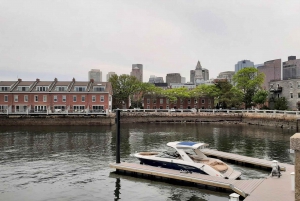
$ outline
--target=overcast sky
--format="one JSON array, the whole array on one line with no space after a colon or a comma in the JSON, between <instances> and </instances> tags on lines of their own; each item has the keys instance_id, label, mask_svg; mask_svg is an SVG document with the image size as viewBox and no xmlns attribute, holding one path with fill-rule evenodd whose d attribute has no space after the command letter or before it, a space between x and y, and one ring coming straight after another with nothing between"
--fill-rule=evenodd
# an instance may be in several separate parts
<instances>
[{"instance_id":1,"label":"overcast sky","mask_svg":"<svg viewBox=\"0 0 300 201\"><path fill-rule=\"evenodd\" d=\"M189 71L195 69L198 59L203 67L209 70L210 78L215 78L222 71L234 71L234 66L238 61L246 59L258 64L275 59L286 61L288 56L293 55L300 59L300 0L206 0L110 0L0 0L0 80L33 80L38 79L50 81L56 78L61 81L68 81L74 78L79 81L88 81L88 70L93 69L98 69L102 71L104 82L108 72L113 71L119 74L129 74L131 70L131 65L138 63L144 65L144 81L148 81L150 75L161 76L165 78L167 73L179 73L189 81Z\"/></svg>"}]
</instances>

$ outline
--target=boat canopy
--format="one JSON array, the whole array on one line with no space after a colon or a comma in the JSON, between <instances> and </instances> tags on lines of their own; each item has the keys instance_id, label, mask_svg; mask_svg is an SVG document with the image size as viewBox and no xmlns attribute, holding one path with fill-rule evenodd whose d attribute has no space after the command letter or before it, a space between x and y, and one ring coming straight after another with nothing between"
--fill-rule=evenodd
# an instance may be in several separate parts
<instances>
[{"instance_id":1,"label":"boat canopy","mask_svg":"<svg viewBox=\"0 0 300 201\"><path fill-rule=\"evenodd\" d=\"M179 142L181 141L174 141L176 142L171 142L167 143L167 146L177 149L197 149L201 147L203 148L209 145L205 143L193 142L189 141L185 141Z\"/></svg>"}]
</instances>

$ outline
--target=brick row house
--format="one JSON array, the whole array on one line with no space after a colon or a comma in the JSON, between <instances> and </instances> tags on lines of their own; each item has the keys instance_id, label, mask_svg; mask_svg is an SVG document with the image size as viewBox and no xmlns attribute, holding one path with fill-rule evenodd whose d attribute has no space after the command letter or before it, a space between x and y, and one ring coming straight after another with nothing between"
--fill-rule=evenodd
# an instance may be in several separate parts
<instances>
[{"instance_id":1,"label":"brick row house","mask_svg":"<svg viewBox=\"0 0 300 201\"><path fill-rule=\"evenodd\" d=\"M165 97L155 97L145 96L144 99L144 108L147 109L172 109L170 108L179 109L189 109L193 108L198 109L210 109L214 108L214 98L205 97L193 98L183 99L179 99L175 102L171 102Z\"/></svg>"},{"instance_id":2,"label":"brick row house","mask_svg":"<svg viewBox=\"0 0 300 201\"><path fill-rule=\"evenodd\" d=\"M58 81L55 77L54 81L41 81L37 78L36 81L23 81L19 78L17 82L13 81L0 81L0 113L45 113L49 114L54 113L106 113L111 111L112 107L112 90L111 83L107 82L94 82L93 78L89 82L81 81L76 81L73 77L73 81Z\"/></svg>"}]
</instances>

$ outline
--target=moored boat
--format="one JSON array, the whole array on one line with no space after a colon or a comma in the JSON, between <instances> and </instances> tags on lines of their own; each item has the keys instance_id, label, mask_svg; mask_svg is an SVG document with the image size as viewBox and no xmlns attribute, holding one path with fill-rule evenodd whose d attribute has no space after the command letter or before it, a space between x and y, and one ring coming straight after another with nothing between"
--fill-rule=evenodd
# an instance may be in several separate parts
<instances>
[{"instance_id":1,"label":"moored boat","mask_svg":"<svg viewBox=\"0 0 300 201\"><path fill-rule=\"evenodd\" d=\"M204 143L183 141L183 142L176 141L167 143L167 146L172 149L172 151L158 152L143 152L135 153L134 156L140 160L140 164L142 164L178 170L184 172L192 173L192 172L204 174L223 178L228 179L237 179L241 177L241 172L235 170L231 167L222 161L218 159L208 157L200 150L207 147L208 145Z\"/></svg>"}]
</instances>

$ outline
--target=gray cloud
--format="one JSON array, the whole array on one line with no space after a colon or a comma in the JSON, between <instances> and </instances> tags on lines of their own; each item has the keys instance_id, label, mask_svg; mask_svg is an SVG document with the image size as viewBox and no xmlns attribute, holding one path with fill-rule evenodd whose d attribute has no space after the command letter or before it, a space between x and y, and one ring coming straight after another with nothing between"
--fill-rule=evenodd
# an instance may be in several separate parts
<instances>
[{"instance_id":1,"label":"gray cloud","mask_svg":"<svg viewBox=\"0 0 300 201\"><path fill-rule=\"evenodd\" d=\"M234 70L234 64L243 59L249 59L256 63L262 63L268 60L280 58L284 61L290 55L295 55L299 57L300 1L260 1L256 0L248 1L177 1L173 0L157 1L147 1L129 0L125 1L67 0L63 1L53 0L44 1L34 0L25 1L17 0L10 1L0 1L0 80L15 80L16 76L33 81L37 77L43 80L52 80L56 77L60 80L69 80L74 77L78 80L87 80L87 74L90 69L97 68L103 70L103 78L110 71L129 74L133 63L144 63L144 81L148 80L150 75L164 76L168 73L178 72L189 80L189 71L194 68L199 59L203 67L209 69L211 77L216 77L220 71Z\"/></svg>"}]
</instances>

